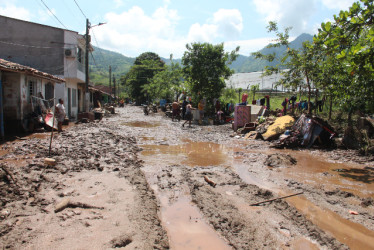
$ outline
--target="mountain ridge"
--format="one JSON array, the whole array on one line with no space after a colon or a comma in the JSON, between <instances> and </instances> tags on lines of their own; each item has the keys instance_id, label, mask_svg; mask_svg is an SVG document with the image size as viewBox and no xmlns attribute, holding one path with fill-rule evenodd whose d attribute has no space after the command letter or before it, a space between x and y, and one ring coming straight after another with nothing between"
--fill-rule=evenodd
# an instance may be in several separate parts
<instances>
[{"instance_id":1,"label":"mountain ridge","mask_svg":"<svg viewBox=\"0 0 374 250\"><path fill-rule=\"evenodd\" d=\"M128 57L120 53L100 48L94 46L94 50L92 53L92 59L90 61L90 80L96 84L109 85L109 67L111 65L113 76L119 79L120 75L125 75L130 69L136 58ZM266 66L274 66L280 62L276 60L270 63L264 60L256 59L252 55L247 56L239 54L238 58L229 66L232 69L237 73L246 73L260 71ZM303 33L290 43L290 47L296 49L301 48L303 42L308 41L313 41L313 36L309 34ZM258 51L264 54L269 54L275 52L277 58L286 51L287 47L283 46L276 48L266 48L266 45L264 48ZM170 65L171 62L169 58L164 58L160 57L166 64ZM181 63L181 59L173 59L173 62L177 63Z\"/></svg>"}]
</instances>

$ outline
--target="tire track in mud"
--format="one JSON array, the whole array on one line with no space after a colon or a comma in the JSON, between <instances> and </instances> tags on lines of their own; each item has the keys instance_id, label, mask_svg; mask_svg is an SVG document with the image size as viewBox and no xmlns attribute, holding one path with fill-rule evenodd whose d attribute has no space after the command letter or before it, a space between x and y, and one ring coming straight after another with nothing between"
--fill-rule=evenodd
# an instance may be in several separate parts
<instances>
[{"instance_id":1,"label":"tire track in mud","mask_svg":"<svg viewBox=\"0 0 374 250\"><path fill-rule=\"evenodd\" d=\"M162 189L166 189L169 193L174 191L179 192L181 186L187 185L190 190L192 201L199 208L203 215L203 219L213 227L221 236L225 238L229 245L235 249L262 249L286 247L292 245L293 241L303 237L307 237L320 247L325 247L329 249L348 249L348 247L340 243L333 237L325 233L307 219L294 208L284 201L276 201L256 209L249 208L248 204L265 200L273 197L272 192L260 188L254 185L245 184L231 169L219 167L192 168L181 166L169 166L163 169L158 179L158 186ZM204 181L204 176L207 176L218 185L214 188ZM168 197L174 197L172 194Z\"/></svg>"}]
</instances>

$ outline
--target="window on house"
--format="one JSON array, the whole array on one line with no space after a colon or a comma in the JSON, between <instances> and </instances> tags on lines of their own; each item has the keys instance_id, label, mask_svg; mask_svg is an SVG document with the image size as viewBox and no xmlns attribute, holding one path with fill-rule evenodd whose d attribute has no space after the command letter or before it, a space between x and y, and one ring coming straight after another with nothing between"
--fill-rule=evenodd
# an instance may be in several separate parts
<instances>
[{"instance_id":1,"label":"window on house","mask_svg":"<svg viewBox=\"0 0 374 250\"><path fill-rule=\"evenodd\" d=\"M28 101L31 102L31 96L36 96L37 90L36 88L37 84L36 85L36 80L30 79L28 79L27 83L28 89L28 93L27 91L28 97Z\"/></svg>"},{"instance_id":2,"label":"window on house","mask_svg":"<svg viewBox=\"0 0 374 250\"><path fill-rule=\"evenodd\" d=\"M77 90L76 89L72 89L72 107L77 107Z\"/></svg>"},{"instance_id":3,"label":"window on house","mask_svg":"<svg viewBox=\"0 0 374 250\"><path fill-rule=\"evenodd\" d=\"M45 86L45 94L44 96L46 100L50 100L50 99L54 98L54 85L50 82L48 82Z\"/></svg>"},{"instance_id":4,"label":"window on house","mask_svg":"<svg viewBox=\"0 0 374 250\"><path fill-rule=\"evenodd\" d=\"M78 62L83 63L82 49L78 47L77 50L77 58Z\"/></svg>"}]
</instances>

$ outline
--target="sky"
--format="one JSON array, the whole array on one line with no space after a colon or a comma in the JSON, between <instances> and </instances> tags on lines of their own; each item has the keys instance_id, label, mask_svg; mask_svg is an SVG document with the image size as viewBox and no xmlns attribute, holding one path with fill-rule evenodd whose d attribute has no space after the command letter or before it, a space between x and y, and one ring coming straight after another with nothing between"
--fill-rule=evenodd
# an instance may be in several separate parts
<instances>
[{"instance_id":1,"label":"sky","mask_svg":"<svg viewBox=\"0 0 374 250\"><path fill-rule=\"evenodd\" d=\"M333 20L333 15L349 8L355 0L0 0L0 15L11 17L28 21L71 30L84 34L86 25L86 17L90 22L92 27L90 31L93 45L109 50L117 52L129 57L136 57L145 52L154 52L167 59L172 53L174 58L181 58L186 50L186 44L194 42L206 42L214 44L224 43L225 50L230 51L240 46L239 54L248 56L253 52L261 49L274 39L274 35L267 32L268 21L276 21L282 30L287 27L292 27L290 37L296 37L303 33L315 34L322 22ZM99 26L94 26L100 23L107 23Z\"/></svg>"}]
</instances>

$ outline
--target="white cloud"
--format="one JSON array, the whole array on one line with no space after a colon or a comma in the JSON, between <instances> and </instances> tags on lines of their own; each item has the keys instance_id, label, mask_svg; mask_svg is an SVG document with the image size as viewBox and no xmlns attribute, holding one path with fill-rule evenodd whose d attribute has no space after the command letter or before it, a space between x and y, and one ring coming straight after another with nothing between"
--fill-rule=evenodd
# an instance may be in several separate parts
<instances>
[{"instance_id":1,"label":"white cloud","mask_svg":"<svg viewBox=\"0 0 374 250\"><path fill-rule=\"evenodd\" d=\"M221 9L215 12L212 19L207 21L207 23L203 24L196 23L191 26L189 32L188 36L189 40L199 42L214 42L216 38L228 39L232 39L238 37L242 31L243 27L243 20L240 11L236 9Z\"/></svg>"},{"instance_id":2,"label":"white cloud","mask_svg":"<svg viewBox=\"0 0 374 250\"><path fill-rule=\"evenodd\" d=\"M22 7L17 7L16 5L16 1L9 0L7 1L2 1L4 0L0 1L0 14L6 16L19 19L30 21L31 20L31 16L30 12L26 9Z\"/></svg>"},{"instance_id":3,"label":"white cloud","mask_svg":"<svg viewBox=\"0 0 374 250\"><path fill-rule=\"evenodd\" d=\"M175 32L177 23L179 19L177 11L168 9L167 6L159 8L151 15L146 15L140 7L135 6L128 10L120 14L114 13L108 13L105 15L107 24L93 29L92 32L94 32L100 46L104 48L120 52L128 56L137 56L146 51L153 51L160 54L159 55L168 57L168 53L178 53L178 47L181 55L187 40L183 38L176 37Z\"/></svg>"},{"instance_id":4,"label":"white cloud","mask_svg":"<svg viewBox=\"0 0 374 250\"><path fill-rule=\"evenodd\" d=\"M253 0L256 7L257 12L263 15L266 22L271 21L275 21L279 23L280 28L289 27L293 26L292 33L297 34L304 32L307 32L312 28L307 26L308 22L317 9L317 0L299 0L295 1L283 0Z\"/></svg>"},{"instance_id":5,"label":"white cloud","mask_svg":"<svg viewBox=\"0 0 374 250\"><path fill-rule=\"evenodd\" d=\"M217 32L218 28L217 25L213 25L205 24L201 25L197 23L194 23L190 28L188 36L188 40L196 42L211 42L216 38L218 34Z\"/></svg>"},{"instance_id":6,"label":"white cloud","mask_svg":"<svg viewBox=\"0 0 374 250\"><path fill-rule=\"evenodd\" d=\"M234 38L239 36L243 29L243 19L239 10L235 9L221 9L214 13L213 23L215 23L218 27L218 31L223 37L228 38Z\"/></svg>"},{"instance_id":7,"label":"white cloud","mask_svg":"<svg viewBox=\"0 0 374 250\"><path fill-rule=\"evenodd\" d=\"M328 8L331 9L344 10L348 10L350 6L351 7L353 3L357 1L358 0L321 0L323 5Z\"/></svg>"},{"instance_id":8,"label":"white cloud","mask_svg":"<svg viewBox=\"0 0 374 250\"><path fill-rule=\"evenodd\" d=\"M124 4L123 0L114 0L114 5L115 3L116 8L123 6Z\"/></svg>"}]
</instances>

